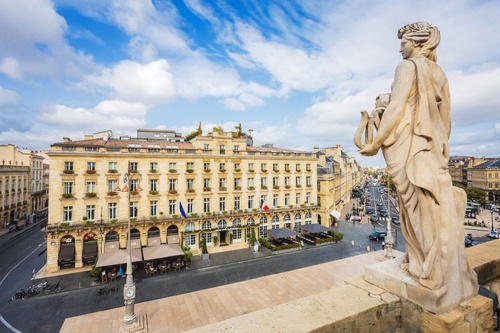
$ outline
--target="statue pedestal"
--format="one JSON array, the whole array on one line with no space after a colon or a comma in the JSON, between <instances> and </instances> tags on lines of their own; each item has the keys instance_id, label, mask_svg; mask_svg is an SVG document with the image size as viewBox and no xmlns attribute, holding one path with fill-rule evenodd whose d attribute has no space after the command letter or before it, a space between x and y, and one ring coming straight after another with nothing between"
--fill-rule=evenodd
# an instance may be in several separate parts
<instances>
[{"instance_id":1,"label":"statue pedestal","mask_svg":"<svg viewBox=\"0 0 500 333\"><path fill-rule=\"evenodd\" d=\"M463 289L451 281L448 293L440 295L422 286L407 272L400 269L404 256L367 266L365 271L364 280L399 297L401 301L401 325L404 332L491 332L494 323L491 299L478 295L476 290L467 297L463 297Z\"/></svg>"}]
</instances>

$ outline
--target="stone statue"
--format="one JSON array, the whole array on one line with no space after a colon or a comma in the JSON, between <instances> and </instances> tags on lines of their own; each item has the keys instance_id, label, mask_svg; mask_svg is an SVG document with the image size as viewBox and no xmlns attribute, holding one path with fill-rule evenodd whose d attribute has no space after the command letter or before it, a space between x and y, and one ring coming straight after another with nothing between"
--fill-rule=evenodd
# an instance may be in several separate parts
<instances>
[{"instance_id":1,"label":"stone statue","mask_svg":"<svg viewBox=\"0 0 500 333\"><path fill-rule=\"evenodd\" d=\"M465 255L463 219L466 208L466 193L461 189L454 187L448 170L449 150L449 137L451 124L450 99L448 82L445 74L436 63L436 49L440 41L439 29L424 22L405 25L398 30L398 37L401 41L400 51L403 59L397 67L390 94L380 95L371 118L364 110L361 123L355 136L355 142L363 156L374 156L381 147L387 166L387 172L396 186L400 207L400 223L406 242L407 252L401 268L405 270L435 298L432 302L439 308L449 307L477 294L477 278L475 272L470 269ZM361 141L361 133L367 125L365 145ZM373 125L377 130L376 135L371 134Z\"/></svg>"}]
</instances>

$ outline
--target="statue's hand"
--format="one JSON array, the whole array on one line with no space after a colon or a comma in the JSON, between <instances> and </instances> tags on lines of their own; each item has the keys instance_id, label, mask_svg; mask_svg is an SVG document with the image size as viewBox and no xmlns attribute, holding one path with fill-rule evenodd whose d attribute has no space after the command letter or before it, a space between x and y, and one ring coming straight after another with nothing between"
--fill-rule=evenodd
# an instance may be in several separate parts
<instances>
[{"instance_id":1,"label":"statue's hand","mask_svg":"<svg viewBox=\"0 0 500 333\"><path fill-rule=\"evenodd\" d=\"M371 144L367 145L359 151L360 154L366 156L372 156L376 155L379 149L379 147L376 147L372 145L374 144Z\"/></svg>"}]
</instances>

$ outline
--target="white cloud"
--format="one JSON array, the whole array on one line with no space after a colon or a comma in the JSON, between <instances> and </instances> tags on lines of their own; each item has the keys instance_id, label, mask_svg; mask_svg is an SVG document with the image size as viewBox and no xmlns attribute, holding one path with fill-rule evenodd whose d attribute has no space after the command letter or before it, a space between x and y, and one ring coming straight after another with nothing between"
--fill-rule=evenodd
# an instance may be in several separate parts
<instances>
[{"instance_id":1,"label":"white cloud","mask_svg":"<svg viewBox=\"0 0 500 333\"><path fill-rule=\"evenodd\" d=\"M4 107L21 105L20 104L22 103L22 99L20 95L13 91L4 88L0 86L0 108Z\"/></svg>"},{"instance_id":2,"label":"white cloud","mask_svg":"<svg viewBox=\"0 0 500 333\"><path fill-rule=\"evenodd\" d=\"M132 103L116 100L107 100L100 103L93 108L89 109L83 108L72 108L62 105L56 105L49 109L44 111L39 117L39 121L45 125L60 128L91 131L99 131L105 128L110 128L117 131L133 131L146 125L146 116L148 107L141 103Z\"/></svg>"},{"instance_id":3,"label":"white cloud","mask_svg":"<svg viewBox=\"0 0 500 333\"><path fill-rule=\"evenodd\" d=\"M140 102L148 105L170 103L175 99L176 92L173 81L172 75L169 71L169 66L166 60L162 59L145 64L142 64L127 60L121 62L112 68L104 70L102 75L87 77L83 85L92 87L94 85L110 89L113 93L113 98L130 102Z\"/></svg>"}]
</instances>

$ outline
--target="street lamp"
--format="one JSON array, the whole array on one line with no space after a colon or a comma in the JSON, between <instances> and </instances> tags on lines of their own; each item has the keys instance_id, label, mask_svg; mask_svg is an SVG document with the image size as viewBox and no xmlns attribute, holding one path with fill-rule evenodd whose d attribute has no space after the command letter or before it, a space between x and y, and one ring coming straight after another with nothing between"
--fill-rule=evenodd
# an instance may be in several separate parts
<instances>
[{"instance_id":1,"label":"street lamp","mask_svg":"<svg viewBox=\"0 0 500 333\"><path fill-rule=\"evenodd\" d=\"M124 323L128 325L136 323L137 319L134 310L134 306L136 290L134 281L133 280L133 275L131 251L131 224L130 217L129 215L127 227L128 228L127 251L127 257L126 278L126 282L124 286L124 298L125 310ZM123 191L128 191L128 195L129 211L130 209L130 196L132 190L140 190L140 188L132 188L131 185L132 178L137 175L139 183L141 179L141 175L138 173L131 173L130 166L130 162L128 170L124 175L123 180L127 187Z\"/></svg>"},{"instance_id":2,"label":"street lamp","mask_svg":"<svg viewBox=\"0 0 500 333\"><path fill-rule=\"evenodd\" d=\"M390 204L391 206L390 197L390 178L388 174L387 175L387 180L388 196L387 194L388 202L388 215L387 230L387 234L385 238L385 246L386 250L385 257L388 259L393 259L394 257L392 251L394 244L394 239L392 235L391 224L391 209Z\"/></svg>"},{"instance_id":3,"label":"street lamp","mask_svg":"<svg viewBox=\"0 0 500 333\"><path fill-rule=\"evenodd\" d=\"M493 218L494 212L493 210L490 211L491 215L491 230L493 233L494 229L494 222Z\"/></svg>"}]
</instances>

